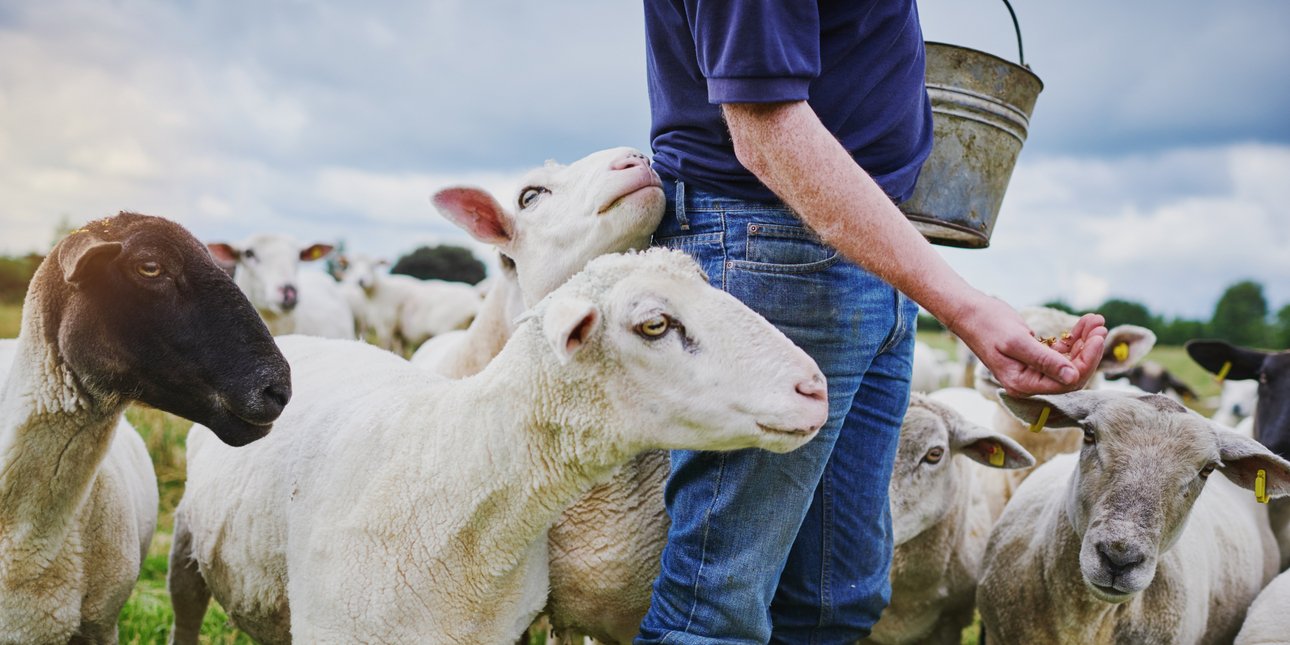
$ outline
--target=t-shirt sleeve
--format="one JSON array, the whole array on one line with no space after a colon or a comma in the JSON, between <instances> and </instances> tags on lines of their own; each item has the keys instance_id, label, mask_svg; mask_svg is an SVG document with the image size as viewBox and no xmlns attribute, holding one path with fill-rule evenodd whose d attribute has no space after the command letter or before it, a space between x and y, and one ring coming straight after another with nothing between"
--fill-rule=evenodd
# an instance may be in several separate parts
<instances>
[{"instance_id":1,"label":"t-shirt sleeve","mask_svg":"<svg viewBox=\"0 0 1290 645\"><path fill-rule=\"evenodd\" d=\"M685 0L686 13L695 44L699 69L706 79L709 103L755 103L805 100L809 98L809 83L820 74L820 21L816 2L809 0Z\"/></svg>"}]
</instances>

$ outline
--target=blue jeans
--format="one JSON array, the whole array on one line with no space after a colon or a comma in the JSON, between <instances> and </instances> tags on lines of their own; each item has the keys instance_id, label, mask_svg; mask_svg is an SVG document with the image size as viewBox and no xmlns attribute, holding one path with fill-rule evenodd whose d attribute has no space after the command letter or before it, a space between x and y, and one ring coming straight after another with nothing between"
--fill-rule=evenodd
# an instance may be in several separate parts
<instances>
[{"instance_id":1,"label":"blue jeans","mask_svg":"<svg viewBox=\"0 0 1290 645\"><path fill-rule=\"evenodd\" d=\"M713 285L730 293L767 318L815 359L829 380L830 419L816 438L794 452L780 455L756 449L718 453L674 450L665 500L672 524L649 610L635 643L851 643L867 635L890 598L889 573L893 545L887 492L901 423L907 406L917 306L887 283L844 259L817 239L786 206L726 198L665 180L668 209L655 235L655 244L683 250L698 260Z\"/></svg>"}]
</instances>

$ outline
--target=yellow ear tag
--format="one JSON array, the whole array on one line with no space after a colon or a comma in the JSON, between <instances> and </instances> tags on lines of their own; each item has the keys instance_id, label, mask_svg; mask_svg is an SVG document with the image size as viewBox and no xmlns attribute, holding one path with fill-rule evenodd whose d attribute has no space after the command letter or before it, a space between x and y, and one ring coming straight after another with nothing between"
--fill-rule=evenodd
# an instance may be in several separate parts
<instances>
[{"instance_id":1,"label":"yellow ear tag","mask_svg":"<svg viewBox=\"0 0 1290 645\"><path fill-rule=\"evenodd\" d=\"M1266 491L1266 473L1265 469L1258 469L1254 486L1255 497L1257 502L1265 504L1269 503L1270 499Z\"/></svg>"},{"instance_id":2,"label":"yellow ear tag","mask_svg":"<svg viewBox=\"0 0 1290 645\"><path fill-rule=\"evenodd\" d=\"M1113 355L1116 360L1120 362L1124 362L1128 360L1129 356L1129 346L1127 342L1122 342L1113 347Z\"/></svg>"},{"instance_id":3,"label":"yellow ear tag","mask_svg":"<svg viewBox=\"0 0 1290 645\"><path fill-rule=\"evenodd\" d=\"M999 467L1003 467L1005 460L1005 453L1001 446L994 444L990 444L991 450L989 458L989 462L992 466Z\"/></svg>"},{"instance_id":4,"label":"yellow ear tag","mask_svg":"<svg viewBox=\"0 0 1290 645\"><path fill-rule=\"evenodd\" d=\"M1226 361L1216 376L1217 382L1221 384L1225 379L1229 373L1232 367L1232 361Z\"/></svg>"},{"instance_id":5,"label":"yellow ear tag","mask_svg":"<svg viewBox=\"0 0 1290 645\"><path fill-rule=\"evenodd\" d=\"M1039 432L1044 429L1050 413L1051 407L1045 406L1041 412L1037 420L1029 428L1031 432Z\"/></svg>"}]
</instances>

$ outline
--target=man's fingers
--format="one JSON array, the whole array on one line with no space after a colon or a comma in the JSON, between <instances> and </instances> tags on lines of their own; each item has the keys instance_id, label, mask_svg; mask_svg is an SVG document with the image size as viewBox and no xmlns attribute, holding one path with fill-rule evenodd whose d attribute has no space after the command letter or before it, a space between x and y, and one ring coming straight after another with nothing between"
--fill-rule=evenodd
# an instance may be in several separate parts
<instances>
[{"instance_id":1,"label":"man's fingers","mask_svg":"<svg viewBox=\"0 0 1290 645\"><path fill-rule=\"evenodd\" d=\"M1080 377L1080 372L1073 363L1060 353L1041 343L1027 340L1017 343L1012 343L1008 353L1010 357L1062 384L1069 385L1076 383Z\"/></svg>"}]
</instances>

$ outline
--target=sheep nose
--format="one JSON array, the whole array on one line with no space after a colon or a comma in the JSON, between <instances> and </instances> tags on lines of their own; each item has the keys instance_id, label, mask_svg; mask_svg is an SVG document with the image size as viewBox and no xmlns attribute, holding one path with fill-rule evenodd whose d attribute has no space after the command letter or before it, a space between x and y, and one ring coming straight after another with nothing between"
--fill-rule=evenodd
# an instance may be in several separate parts
<instances>
[{"instance_id":1,"label":"sheep nose","mask_svg":"<svg viewBox=\"0 0 1290 645\"><path fill-rule=\"evenodd\" d=\"M1097 551L1105 568L1114 576L1119 576L1141 563L1146 557L1138 550L1129 546L1117 543L1102 543L1097 546Z\"/></svg>"},{"instance_id":2,"label":"sheep nose","mask_svg":"<svg viewBox=\"0 0 1290 645\"><path fill-rule=\"evenodd\" d=\"M613 162L610 167L611 170L624 170L637 167L648 166L648 159L642 154L638 152L633 152L620 157Z\"/></svg>"},{"instance_id":3,"label":"sheep nose","mask_svg":"<svg viewBox=\"0 0 1290 645\"><path fill-rule=\"evenodd\" d=\"M295 285L286 285L280 288L281 296L281 304L283 309L287 311L293 310L298 303L298 294Z\"/></svg>"},{"instance_id":4,"label":"sheep nose","mask_svg":"<svg viewBox=\"0 0 1290 645\"><path fill-rule=\"evenodd\" d=\"M796 385L796 392L801 395L811 399L823 401L827 399L827 387L819 373L812 375L811 379L800 382Z\"/></svg>"}]
</instances>

